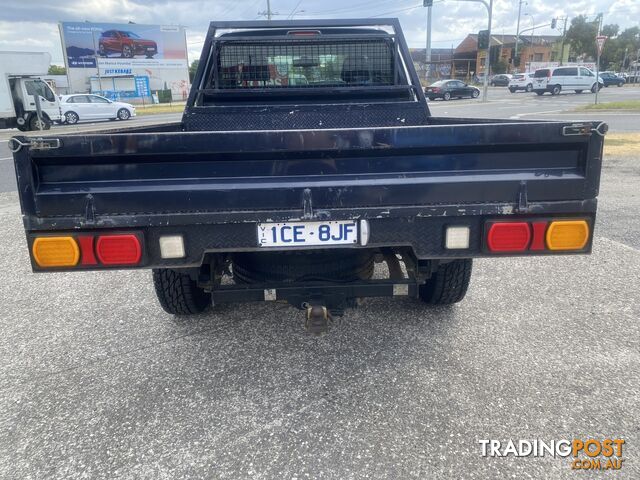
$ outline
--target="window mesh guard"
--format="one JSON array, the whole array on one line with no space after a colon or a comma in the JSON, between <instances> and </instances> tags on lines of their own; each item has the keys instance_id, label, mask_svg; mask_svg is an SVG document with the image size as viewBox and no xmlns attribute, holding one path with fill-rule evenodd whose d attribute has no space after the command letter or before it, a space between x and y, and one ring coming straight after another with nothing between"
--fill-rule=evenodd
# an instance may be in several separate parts
<instances>
[{"instance_id":1,"label":"window mesh guard","mask_svg":"<svg viewBox=\"0 0 640 480\"><path fill-rule=\"evenodd\" d=\"M336 41L326 42L315 40L287 40L256 43L251 41L235 41L222 43L219 48L218 62L217 89L286 88L387 86L395 85L395 75L393 43L385 39Z\"/></svg>"}]
</instances>

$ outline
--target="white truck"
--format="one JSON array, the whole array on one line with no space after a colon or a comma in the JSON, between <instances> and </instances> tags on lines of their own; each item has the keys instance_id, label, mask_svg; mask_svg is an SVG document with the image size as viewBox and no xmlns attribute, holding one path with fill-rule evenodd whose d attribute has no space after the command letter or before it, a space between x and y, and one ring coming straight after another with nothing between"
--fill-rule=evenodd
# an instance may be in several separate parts
<instances>
[{"instance_id":1,"label":"white truck","mask_svg":"<svg viewBox=\"0 0 640 480\"><path fill-rule=\"evenodd\" d=\"M23 131L32 130L46 130L50 128L53 122L60 122L62 118L59 100L49 85L38 77L47 74L51 59L50 54L45 52L14 52L2 51L0 55L0 128L17 128ZM40 116L38 112L38 102L40 109Z\"/></svg>"}]
</instances>

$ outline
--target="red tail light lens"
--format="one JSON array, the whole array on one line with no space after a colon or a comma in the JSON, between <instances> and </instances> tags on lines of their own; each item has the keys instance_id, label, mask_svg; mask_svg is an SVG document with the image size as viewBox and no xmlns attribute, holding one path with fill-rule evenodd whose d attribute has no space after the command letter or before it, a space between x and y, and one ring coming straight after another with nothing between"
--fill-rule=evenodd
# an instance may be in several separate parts
<instances>
[{"instance_id":1,"label":"red tail light lens","mask_svg":"<svg viewBox=\"0 0 640 480\"><path fill-rule=\"evenodd\" d=\"M491 225L487 237L487 244L490 251L495 252L512 252L525 251L529 245L531 237L530 225L526 222L505 222L503 223L495 223Z\"/></svg>"},{"instance_id":2,"label":"red tail light lens","mask_svg":"<svg viewBox=\"0 0 640 480\"><path fill-rule=\"evenodd\" d=\"M128 234L120 235L108 235L98 237L96 245L96 251L98 258L103 265L135 265L139 263L142 255L142 251L140 241L136 235Z\"/></svg>"}]
</instances>

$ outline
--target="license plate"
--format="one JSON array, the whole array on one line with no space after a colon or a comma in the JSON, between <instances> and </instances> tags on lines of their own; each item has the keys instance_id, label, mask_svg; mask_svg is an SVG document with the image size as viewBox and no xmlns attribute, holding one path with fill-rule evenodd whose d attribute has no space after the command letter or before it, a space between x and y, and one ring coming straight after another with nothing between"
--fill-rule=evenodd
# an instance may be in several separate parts
<instances>
[{"instance_id":1,"label":"license plate","mask_svg":"<svg viewBox=\"0 0 640 480\"><path fill-rule=\"evenodd\" d=\"M354 244L358 243L358 231L357 224L353 221L329 221L325 222L298 222L276 223L261 223L257 225L258 244L263 247L294 247L309 246Z\"/></svg>"}]
</instances>

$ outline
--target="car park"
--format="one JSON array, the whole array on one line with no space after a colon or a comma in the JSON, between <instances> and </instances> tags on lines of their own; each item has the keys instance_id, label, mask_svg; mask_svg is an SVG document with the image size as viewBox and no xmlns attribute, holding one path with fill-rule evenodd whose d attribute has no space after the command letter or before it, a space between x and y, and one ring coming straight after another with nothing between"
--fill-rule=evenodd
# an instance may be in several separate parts
<instances>
[{"instance_id":1,"label":"car park","mask_svg":"<svg viewBox=\"0 0 640 480\"><path fill-rule=\"evenodd\" d=\"M585 67L581 66L566 66L564 67L547 68L536 70L534 74L533 91L538 95L542 95L547 92L553 95L558 95L563 91L572 90L579 94L586 90L590 91L594 93L605 85L601 77L596 81L596 76L592 71Z\"/></svg>"},{"instance_id":2,"label":"car park","mask_svg":"<svg viewBox=\"0 0 640 480\"><path fill-rule=\"evenodd\" d=\"M514 74L509 82L508 87L509 91L512 93L522 90L528 92L532 92L533 90L534 73L528 72L524 73Z\"/></svg>"},{"instance_id":3,"label":"car park","mask_svg":"<svg viewBox=\"0 0 640 480\"><path fill-rule=\"evenodd\" d=\"M63 122L69 124L74 124L80 121L91 120L126 120L136 116L136 111L134 106L128 103L113 101L101 96L93 94L75 94L61 96L61 105Z\"/></svg>"},{"instance_id":4,"label":"car park","mask_svg":"<svg viewBox=\"0 0 640 480\"><path fill-rule=\"evenodd\" d=\"M511 75L507 74L497 74L492 77L490 81L490 85L493 86L508 86L512 77Z\"/></svg>"},{"instance_id":5,"label":"car park","mask_svg":"<svg viewBox=\"0 0 640 480\"><path fill-rule=\"evenodd\" d=\"M459 80L452 79L450 80L442 80L434 83L425 89L425 94L430 100L434 100L440 98L447 101L453 98L464 98L462 97L477 98L481 92L478 88L469 85Z\"/></svg>"},{"instance_id":6,"label":"car park","mask_svg":"<svg viewBox=\"0 0 640 480\"><path fill-rule=\"evenodd\" d=\"M602 78L605 88L606 87L613 85L620 87L624 86L626 82L625 78L618 75L613 72L609 72L605 71L600 73L600 77Z\"/></svg>"}]
</instances>

